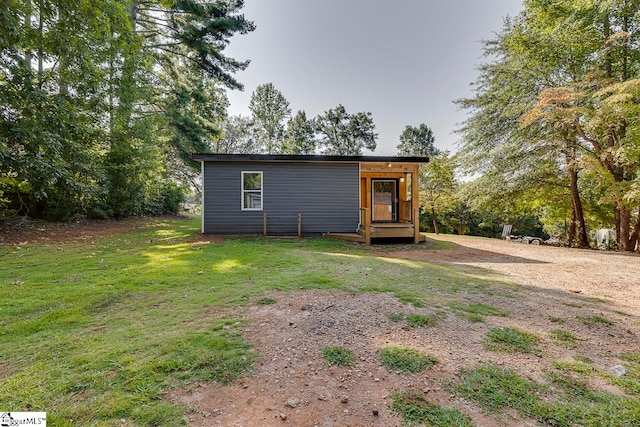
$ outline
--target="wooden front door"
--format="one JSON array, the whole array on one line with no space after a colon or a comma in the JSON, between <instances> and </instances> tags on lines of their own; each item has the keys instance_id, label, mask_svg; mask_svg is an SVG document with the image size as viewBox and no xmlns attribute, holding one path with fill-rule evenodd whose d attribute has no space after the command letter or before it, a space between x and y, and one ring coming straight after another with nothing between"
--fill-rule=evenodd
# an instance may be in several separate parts
<instances>
[{"instance_id":1,"label":"wooden front door","mask_svg":"<svg viewBox=\"0 0 640 427\"><path fill-rule=\"evenodd\" d=\"M397 222L398 218L398 189L397 180L372 179L372 202L373 206L372 213L372 221L383 222Z\"/></svg>"}]
</instances>

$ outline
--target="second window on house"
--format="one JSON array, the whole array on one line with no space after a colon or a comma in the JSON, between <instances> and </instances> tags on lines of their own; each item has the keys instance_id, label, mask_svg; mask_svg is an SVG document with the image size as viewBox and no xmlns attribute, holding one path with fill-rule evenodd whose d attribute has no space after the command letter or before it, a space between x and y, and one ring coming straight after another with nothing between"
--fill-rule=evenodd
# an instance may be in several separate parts
<instances>
[{"instance_id":1,"label":"second window on house","mask_svg":"<svg viewBox=\"0 0 640 427\"><path fill-rule=\"evenodd\" d=\"M260 171L242 171L242 210L262 210L263 206L262 200L263 200L262 194L263 182L263 173Z\"/></svg>"}]
</instances>

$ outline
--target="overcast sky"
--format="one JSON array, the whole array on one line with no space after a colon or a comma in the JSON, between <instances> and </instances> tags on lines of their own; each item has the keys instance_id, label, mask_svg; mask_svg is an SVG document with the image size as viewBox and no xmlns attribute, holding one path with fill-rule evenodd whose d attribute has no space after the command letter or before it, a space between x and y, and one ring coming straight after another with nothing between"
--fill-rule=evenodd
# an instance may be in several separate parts
<instances>
[{"instance_id":1,"label":"overcast sky","mask_svg":"<svg viewBox=\"0 0 640 427\"><path fill-rule=\"evenodd\" d=\"M255 22L257 29L248 35L234 36L225 54L240 60L252 60L247 70L235 75L245 86L244 92L229 91L229 115L249 115L248 105L252 93L258 85L270 82L289 100L293 115L298 110L305 110L309 119L341 103L351 113L363 111L371 112L379 135L374 155L395 155L399 137L405 126L425 123L433 129L437 148L456 151L458 137L452 132L465 117L465 111L459 111L452 101L471 94L470 84L476 80L476 67L482 60L482 40L490 39L502 26L504 17L517 15L522 9L522 0L245 0L244 17Z\"/></svg>"}]
</instances>

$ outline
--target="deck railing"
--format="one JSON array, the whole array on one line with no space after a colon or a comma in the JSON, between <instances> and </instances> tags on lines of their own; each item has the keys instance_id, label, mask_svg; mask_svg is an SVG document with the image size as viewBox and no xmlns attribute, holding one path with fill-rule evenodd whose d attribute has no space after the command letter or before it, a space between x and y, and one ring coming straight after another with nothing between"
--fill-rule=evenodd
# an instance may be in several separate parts
<instances>
[{"instance_id":1,"label":"deck railing","mask_svg":"<svg viewBox=\"0 0 640 427\"><path fill-rule=\"evenodd\" d=\"M411 223L412 221L412 201L400 201L399 210L399 220L402 222L407 222Z\"/></svg>"},{"instance_id":2,"label":"deck railing","mask_svg":"<svg viewBox=\"0 0 640 427\"><path fill-rule=\"evenodd\" d=\"M401 222L406 222L413 225L413 239L415 243L420 242L420 207L413 208L413 204L410 202L400 202L405 203L404 208L406 211L402 217L401 215ZM371 209L367 208L360 208L360 223L358 229L364 231L364 240L367 245L371 244ZM412 222L414 218L416 222ZM411 227L408 224L407 227Z\"/></svg>"}]
</instances>

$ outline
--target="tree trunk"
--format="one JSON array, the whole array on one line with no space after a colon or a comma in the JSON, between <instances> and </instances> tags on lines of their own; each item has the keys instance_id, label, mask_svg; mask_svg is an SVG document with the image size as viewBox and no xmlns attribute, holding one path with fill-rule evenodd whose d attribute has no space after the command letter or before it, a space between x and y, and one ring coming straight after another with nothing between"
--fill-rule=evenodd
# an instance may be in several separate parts
<instances>
[{"instance_id":1,"label":"tree trunk","mask_svg":"<svg viewBox=\"0 0 640 427\"><path fill-rule=\"evenodd\" d=\"M434 230L437 235L439 235L439 230L437 224L436 216L435 212L435 208L432 206L431 210L432 222L433 222Z\"/></svg>"},{"instance_id":2,"label":"tree trunk","mask_svg":"<svg viewBox=\"0 0 640 427\"><path fill-rule=\"evenodd\" d=\"M570 183L570 187L572 203L572 225L575 229L574 234L577 230L578 243L578 247L583 248L588 248L590 247L586 230L583 208L581 201L578 185L578 174L572 164L569 168Z\"/></svg>"},{"instance_id":3,"label":"tree trunk","mask_svg":"<svg viewBox=\"0 0 640 427\"><path fill-rule=\"evenodd\" d=\"M25 13L25 29L27 34L31 32L31 28L32 8L30 1L26 2L27 7ZM26 69L31 69L33 57L33 55L31 50L31 46L25 49L24 57L25 65Z\"/></svg>"},{"instance_id":4,"label":"tree trunk","mask_svg":"<svg viewBox=\"0 0 640 427\"><path fill-rule=\"evenodd\" d=\"M614 204L614 218L615 224L616 238L618 246L619 249L620 247L620 239L621 231L620 233L621 227L620 212L618 208L618 204L616 201Z\"/></svg>"},{"instance_id":5,"label":"tree trunk","mask_svg":"<svg viewBox=\"0 0 640 427\"><path fill-rule=\"evenodd\" d=\"M132 132L135 104L139 96L135 79L135 75L138 65L137 58L138 50L135 43L130 43L121 51L122 61L120 79L116 79L114 91L115 99L109 100L116 105L112 108L111 125L109 138L110 146L105 162L105 167L109 185L107 196L107 202L115 218L123 217L134 213L139 201L141 183L132 175L129 160L132 155L138 156L132 145ZM132 37L136 38L136 24L138 0L130 0L129 17L132 27Z\"/></svg>"},{"instance_id":6,"label":"tree trunk","mask_svg":"<svg viewBox=\"0 0 640 427\"><path fill-rule=\"evenodd\" d=\"M620 233L618 236L618 246L620 250L629 251L634 251L635 245L631 247L631 235L630 231L631 219L631 212L623 206L618 205L617 209L619 213L619 221Z\"/></svg>"},{"instance_id":7,"label":"tree trunk","mask_svg":"<svg viewBox=\"0 0 640 427\"><path fill-rule=\"evenodd\" d=\"M604 42L603 45L606 46L609 42L609 38L611 34L610 21L610 17L608 13L606 13L604 18L603 27ZM612 62L610 50L606 50L605 57L605 67L607 78L611 78L613 73L612 68Z\"/></svg>"},{"instance_id":8,"label":"tree trunk","mask_svg":"<svg viewBox=\"0 0 640 427\"><path fill-rule=\"evenodd\" d=\"M568 239L571 245L574 243L577 237L578 243L578 247L583 248L588 248L590 247L586 230L586 226L584 218L584 213L578 185L578 172L576 166L575 141L570 138L566 138L567 147L565 153L565 160L570 181L570 192L572 207L572 213Z\"/></svg>"},{"instance_id":9,"label":"tree trunk","mask_svg":"<svg viewBox=\"0 0 640 427\"><path fill-rule=\"evenodd\" d=\"M43 48L44 50L43 42L44 20L43 13L44 15L44 9L42 0L39 0L39 24L38 31L39 29L38 38L39 36L38 45L38 85L41 86L43 82L43 59L44 55Z\"/></svg>"},{"instance_id":10,"label":"tree trunk","mask_svg":"<svg viewBox=\"0 0 640 427\"><path fill-rule=\"evenodd\" d=\"M573 246L574 243L576 238L576 213L575 206L572 201L572 208L568 234L567 239L569 243L569 246Z\"/></svg>"},{"instance_id":11,"label":"tree trunk","mask_svg":"<svg viewBox=\"0 0 640 427\"><path fill-rule=\"evenodd\" d=\"M628 71L629 53L628 44L623 45L622 72L622 80L627 82L628 76ZM628 4L626 0L624 3L624 14L623 18L622 27L623 32L628 34L629 18L627 14L628 8Z\"/></svg>"},{"instance_id":12,"label":"tree trunk","mask_svg":"<svg viewBox=\"0 0 640 427\"><path fill-rule=\"evenodd\" d=\"M637 245L640 237L640 206L638 212L636 219L636 222L630 237L630 245L632 251L636 246ZM640 254L640 245L638 245L638 251Z\"/></svg>"}]
</instances>

